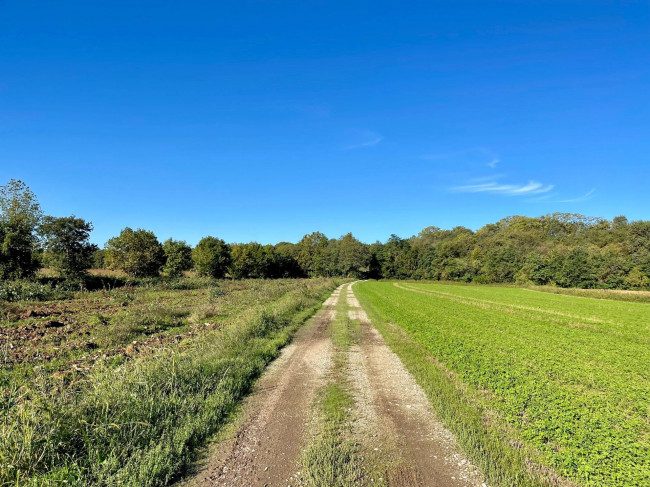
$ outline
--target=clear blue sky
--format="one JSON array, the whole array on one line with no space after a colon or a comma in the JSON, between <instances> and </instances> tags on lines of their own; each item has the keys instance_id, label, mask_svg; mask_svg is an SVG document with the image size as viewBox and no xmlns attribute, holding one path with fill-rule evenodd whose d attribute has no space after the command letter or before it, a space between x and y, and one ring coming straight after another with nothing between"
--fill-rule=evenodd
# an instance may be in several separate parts
<instances>
[{"instance_id":1,"label":"clear blue sky","mask_svg":"<svg viewBox=\"0 0 650 487\"><path fill-rule=\"evenodd\" d=\"M513 213L535 216L558 210L610 218L622 213L633 219L650 219L650 4L646 1L317 1L53 1L5 0L0 1L0 183L20 177L36 192L46 213L62 217L73 213L95 223L93 241L102 244L126 225L154 230L161 240L171 236L194 243L208 233L232 241L295 241L315 229L335 238L349 231L365 241L384 240L392 233L407 237L430 225L479 227Z\"/></svg>"}]
</instances>

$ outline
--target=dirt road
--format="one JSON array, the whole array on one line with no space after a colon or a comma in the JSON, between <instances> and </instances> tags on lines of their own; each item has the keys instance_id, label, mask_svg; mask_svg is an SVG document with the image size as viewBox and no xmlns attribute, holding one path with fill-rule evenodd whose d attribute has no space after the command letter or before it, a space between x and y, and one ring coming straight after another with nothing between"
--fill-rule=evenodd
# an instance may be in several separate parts
<instances>
[{"instance_id":1,"label":"dirt road","mask_svg":"<svg viewBox=\"0 0 650 487\"><path fill-rule=\"evenodd\" d=\"M395 354L386 345L355 298L352 285L338 288L324 304L323 308L309 324L299 332L293 342L269 368L244 406L244 416L235 434L220 444L194 477L183 482L184 487L222 486L226 487L269 486L297 486L302 484L300 458L308 440L308 425L314 417L312 412L316 389L326 381L333 357L330 327L338 312L346 312L350 319L362 323L359 342L349 349L346 372L355 401L353 434L367 462L375 462L385 474L385 484L392 486L484 486L481 475L462 454L452 436L435 417L423 392ZM347 306L338 306L340 299L345 299Z\"/></svg>"},{"instance_id":2,"label":"dirt road","mask_svg":"<svg viewBox=\"0 0 650 487\"><path fill-rule=\"evenodd\" d=\"M482 477L460 451L453 436L442 424L431 410L427 397L395 353L390 350L379 333L371 324L366 313L360 306L351 289L346 292L350 317L361 322L362 329L360 343L350 349L350 370L355 392L355 402L359 411L358 432L357 436L368 451L379 451L375 459L384 465L389 486L484 486Z\"/></svg>"}]
</instances>

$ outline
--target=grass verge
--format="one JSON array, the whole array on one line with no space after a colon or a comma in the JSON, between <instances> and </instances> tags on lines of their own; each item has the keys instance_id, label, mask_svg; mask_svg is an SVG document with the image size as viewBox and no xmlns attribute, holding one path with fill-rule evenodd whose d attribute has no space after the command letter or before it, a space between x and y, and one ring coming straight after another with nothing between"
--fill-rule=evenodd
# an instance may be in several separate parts
<instances>
[{"instance_id":1,"label":"grass verge","mask_svg":"<svg viewBox=\"0 0 650 487\"><path fill-rule=\"evenodd\" d=\"M490 486L517 487L537 487L553 485L562 485L560 479L554 478L551 472L530 469L530 452L515 448L504 424L495 424L495 420L487 410L483 408L478 396L471 391L452 373L434 359L425 348L416 342L398 326L385 320L373 305L371 300L362 292L356 292L357 298L388 345L398 356L425 392L433 408L446 427L454 433L459 444L471 460L483 473Z\"/></svg>"},{"instance_id":2,"label":"grass verge","mask_svg":"<svg viewBox=\"0 0 650 487\"><path fill-rule=\"evenodd\" d=\"M291 338L294 332L312 315L336 284L333 280L322 280L285 293L274 302L250 306L221 329L187 340L180 345L163 349L152 356L144 356L118 367L96 367L87 375L64 384L47 375L37 376L28 385L8 384L0 401L0 486L31 485L103 485L164 486L195 458L197 449L210 437L216 433L265 367Z\"/></svg>"}]
</instances>

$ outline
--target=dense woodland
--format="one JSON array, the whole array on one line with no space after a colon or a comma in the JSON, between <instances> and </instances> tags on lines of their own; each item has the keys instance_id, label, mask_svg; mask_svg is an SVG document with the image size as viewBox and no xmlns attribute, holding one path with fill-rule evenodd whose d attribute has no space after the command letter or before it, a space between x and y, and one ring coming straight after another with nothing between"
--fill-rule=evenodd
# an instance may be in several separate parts
<instances>
[{"instance_id":1,"label":"dense woodland","mask_svg":"<svg viewBox=\"0 0 650 487\"><path fill-rule=\"evenodd\" d=\"M342 276L359 278L426 279L486 283L506 283L552 285L564 287L637 289L650 287L650 221L629 221L622 215L611 220L566 213L556 213L538 217L511 216L485 226L476 231L460 226L447 231L431 225L409 239L391 235L387 241L368 244L359 241L350 233L334 240L317 231L306 235L297 243L282 242L274 245L263 245L256 243L227 243L216 237L206 236L193 248L184 241L170 239L161 243L151 231L126 228L100 248L90 242L91 223L80 218L43 216L36 197L23 182L14 180L0 188L0 278L5 281L34 278L41 267L52 269L65 279L83 281L89 268L117 269L132 277L179 276L190 270L201 276L238 279L319 276Z\"/></svg>"}]
</instances>

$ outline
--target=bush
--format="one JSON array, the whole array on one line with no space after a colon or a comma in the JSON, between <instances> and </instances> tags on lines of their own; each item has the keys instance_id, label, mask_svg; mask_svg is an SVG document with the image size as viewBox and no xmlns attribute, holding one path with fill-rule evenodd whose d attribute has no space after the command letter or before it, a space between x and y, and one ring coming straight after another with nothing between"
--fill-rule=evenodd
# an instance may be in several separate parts
<instances>
[{"instance_id":1,"label":"bush","mask_svg":"<svg viewBox=\"0 0 650 487\"><path fill-rule=\"evenodd\" d=\"M118 237L110 238L105 247L105 261L109 268L122 270L131 277L151 277L158 276L165 259L163 248L153 232L141 229L135 231L128 227L123 229Z\"/></svg>"},{"instance_id":2,"label":"bush","mask_svg":"<svg viewBox=\"0 0 650 487\"><path fill-rule=\"evenodd\" d=\"M68 298L74 292L83 289L83 283L76 281L58 282L43 282L28 280L17 280L13 281L0 281L0 301L16 302L19 301L43 301Z\"/></svg>"},{"instance_id":3,"label":"bush","mask_svg":"<svg viewBox=\"0 0 650 487\"><path fill-rule=\"evenodd\" d=\"M165 256L165 264L163 268L164 273L170 277L178 277L182 275L182 272L192 268L192 248L184 241L177 241L170 238L163 243L163 249Z\"/></svg>"},{"instance_id":4,"label":"bush","mask_svg":"<svg viewBox=\"0 0 650 487\"><path fill-rule=\"evenodd\" d=\"M223 278L231 262L230 246L220 239L209 236L202 239L197 245L192 253L192 258L194 262L194 267L199 276L203 276L217 278Z\"/></svg>"}]
</instances>

